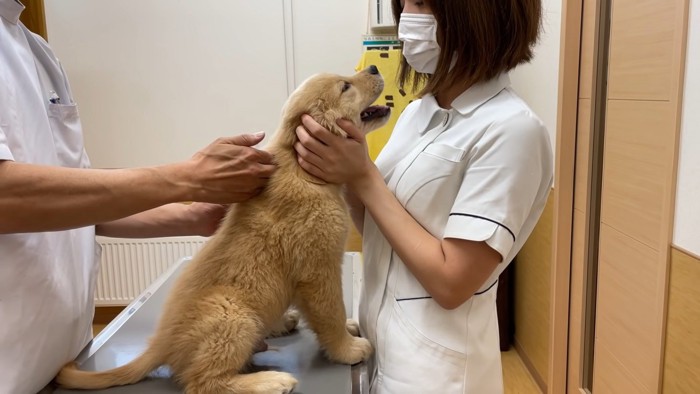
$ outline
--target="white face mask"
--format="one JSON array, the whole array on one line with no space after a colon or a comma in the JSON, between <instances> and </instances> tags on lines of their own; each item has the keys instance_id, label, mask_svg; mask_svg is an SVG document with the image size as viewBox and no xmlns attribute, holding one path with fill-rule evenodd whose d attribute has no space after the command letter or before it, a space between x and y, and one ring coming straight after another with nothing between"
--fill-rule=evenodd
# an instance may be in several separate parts
<instances>
[{"instance_id":1,"label":"white face mask","mask_svg":"<svg viewBox=\"0 0 700 394\"><path fill-rule=\"evenodd\" d=\"M400 19L398 27L398 38L403 44L403 54L410 66L417 72L431 74L435 72L440 54L440 48L436 40L437 30L437 23L435 17L429 14L418 14L402 13Z\"/></svg>"}]
</instances>

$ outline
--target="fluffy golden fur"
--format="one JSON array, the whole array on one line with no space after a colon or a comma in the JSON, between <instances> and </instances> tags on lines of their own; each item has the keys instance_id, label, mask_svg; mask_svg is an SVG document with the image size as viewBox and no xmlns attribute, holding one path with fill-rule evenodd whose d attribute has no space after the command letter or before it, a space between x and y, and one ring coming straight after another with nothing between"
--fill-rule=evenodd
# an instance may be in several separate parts
<instances>
[{"instance_id":1,"label":"fluffy golden fur","mask_svg":"<svg viewBox=\"0 0 700 394\"><path fill-rule=\"evenodd\" d=\"M339 135L346 135L336 124L337 119L348 118L366 132L383 125L388 117L388 108L369 107L383 90L383 81L375 68L371 67L350 77L322 74L308 79L292 94L283 108L281 125L269 147L279 165L265 190L255 198L232 207L218 231L185 269L170 293L156 332L144 353L126 365L104 372L81 371L73 364L64 366L55 381L64 388L97 389L139 382L158 366L168 365L187 393L290 393L297 382L291 374L274 371L243 373L256 344L270 333L287 331L296 325L297 316L285 313L292 304L302 313L329 358L338 363L354 364L368 358L372 351L369 341L358 337L357 323L346 319L341 286L341 267L345 241L350 222L340 186L319 182L299 167L293 147L302 114L308 113L328 129Z\"/></svg>"}]
</instances>

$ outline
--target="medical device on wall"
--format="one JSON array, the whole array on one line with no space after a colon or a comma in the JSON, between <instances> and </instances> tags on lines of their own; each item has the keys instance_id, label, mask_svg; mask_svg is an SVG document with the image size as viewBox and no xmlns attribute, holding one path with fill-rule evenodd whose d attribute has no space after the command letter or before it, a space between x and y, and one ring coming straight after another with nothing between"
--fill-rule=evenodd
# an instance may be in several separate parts
<instances>
[{"instance_id":1,"label":"medical device on wall","mask_svg":"<svg viewBox=\"0 0 700 394\"><path fill-rule=\"evenodd\" d=\"M370 6L370 13L369 17L370 21L370 27L374 29L394 28L396 26L393 19L392 10L392 0L369 0Z\"/></svg>"},{"instance_id":2,"label":"medical device on wall","mask_svg":"<svg viewBox=\"0 0 700 394\"><path fill-rule=\"evenodd\" d=\"M369 34L367 35L363 35L363 47L368 50L385 49L401 49L399 41L397 35L393 34L379 35L373 35Z\"/></svg>"}]
</instances>

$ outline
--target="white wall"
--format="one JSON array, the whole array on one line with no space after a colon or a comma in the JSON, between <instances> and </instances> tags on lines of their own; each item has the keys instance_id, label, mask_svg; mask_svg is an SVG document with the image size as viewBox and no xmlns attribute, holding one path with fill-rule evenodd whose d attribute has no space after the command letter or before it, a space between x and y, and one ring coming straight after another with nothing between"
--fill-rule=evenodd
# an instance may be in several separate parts
<instances>
[{"instance_id":1,"label":"white wall","mask_svg":"<svg viewBox=\"0 0 700 394\"><path fill-rule=\"evenodd\" d=\"M158 164L185 159L217 137L263 130L272 135L277 127L281 108L291 88L313 73L324 71L352 74L361 54L367 3L360 1L330 0L248 0L244 1L214 0L182 1L160 0L45 0L49 41L68 73L83 120L86 145L94 167L126 167Z\"/></svg>"},{"instance_id":2,"label":"white wall","mask_svg":"<svg viewBox=\"0 0 700 394\"><path fill-rule=\"evenodd\" d=\"M674 236L673 243L695 254L700 256L700 110L700 74L696 71L700 70L700 0L690 0L690 12L684 93L679 158Z\"/></svg>"},{"instance_id":3,"label":"white wall","mask_svg":"<svg viewBox=\"0 0 700 394\"><path fill-rule=\"evenodd\" d=\"M540 39L535 51L534 59L528 64L522 65L513 70L510 75L513 87L542 120L545 124L550 134L553 150L556 145L558 98L559 59L560 47L562 0L543 0L543 21Z\"/></svg>"},{"instance_id":4,"label":"white wall","mask_svg":"<svg viewBox=\"0 0 700 394\"><path fill-rule=\"evenodd\" d=\"M346 75L353 74L362 54L362 35L366 32L367 11L366 0L293 0L294 49L296 85L300 84L306 78L318 72L328 72Z\"/></svg>"},{"instance_id":5,"label":"white wall","mask_svg":"<svg viewBox=\"0 0 700 394\"><path fill-rule=\"evenodd\" d=\"M272 135L278 124L280 110L289 90L316 72L353 73L362 51L362 34L367 31L368 0L209 0L189 1L155 0L45 0L49 41L68 72L81 113L87 149L95 167L125 167L151 165L185 159L216 137L263 130ZM532 63L518 68L511 75L514 87L544 121L555 144L561 0L544 0L545 7L542 36Z\"/></svg>"}]
</instances>

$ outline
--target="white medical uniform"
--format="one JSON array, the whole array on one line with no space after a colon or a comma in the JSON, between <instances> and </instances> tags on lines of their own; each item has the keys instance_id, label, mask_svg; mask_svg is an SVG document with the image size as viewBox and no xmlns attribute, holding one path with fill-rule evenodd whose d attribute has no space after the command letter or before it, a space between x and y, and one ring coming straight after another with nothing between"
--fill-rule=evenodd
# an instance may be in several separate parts
<instances>
[{"instance_id":1,"label":"white medical uniform","mask_svg":"<svg viewBox=\"0 0 700 394\"><path fill-rule=\"evenodd\" d=\"M94 226L67 231L0 235L0 394L34 394L50 382L63 364L75 358L91 338L92 332L91 324L94 312L93 295L99 261ZM18 19L24 7L14 0L0 0L0 160L13 160L17 162L66 167L89 167L89 161L84 149L82 133L78 113L63 69L45 41L27 30ZM58 99L58 103L50 103L50 98Z\"/></svg>"},{"instance_id":2,"label":"white medical uniform","mask_svg":"<svg viewBox=\"0 0 700 394\"><path fill-rule=\"evenodd\" d=\"M436 238L454 238L485 242L502 256L502 262L474 296L454 310L445 310L434 301L393 250L369 214L365 218L363 242L364 262L364 285L361 295L359 315L363 334L375 347L374 364L371 368L371 393L449 394L454 393L486 394L503 392L496 301L497 278L515 256L531 233L543 209L553 181L553 161L551 144L545 126L511 88L508 76L504 74L493 80L473 86L456 99L449 110L441 109L432 95L410 104L401 115L390 139L375 161L389 187L409 213Z\"/></svg>"}]
</instances>

